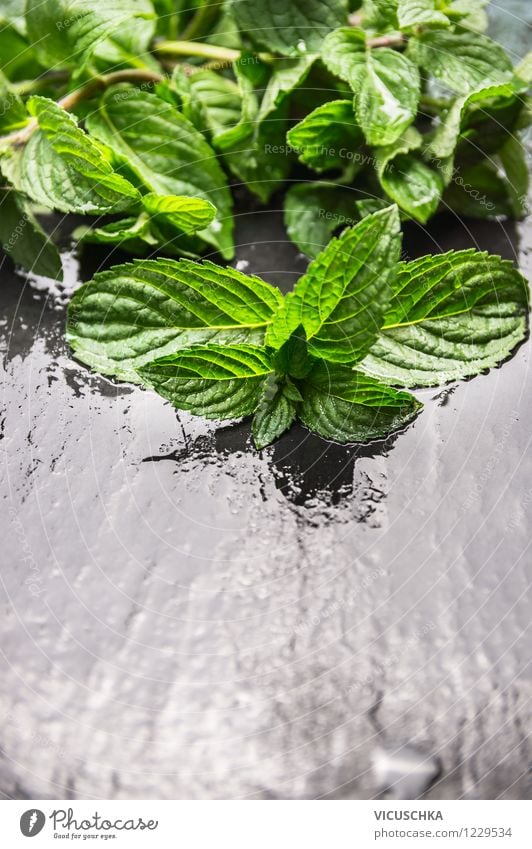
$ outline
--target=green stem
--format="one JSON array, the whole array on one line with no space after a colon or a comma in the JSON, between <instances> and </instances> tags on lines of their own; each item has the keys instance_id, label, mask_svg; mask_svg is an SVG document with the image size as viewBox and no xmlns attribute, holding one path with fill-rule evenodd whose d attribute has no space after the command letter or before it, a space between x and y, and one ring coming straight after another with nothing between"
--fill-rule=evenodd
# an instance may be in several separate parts
<instances>
[{"instance_id":1,"label":"green stem","mask_svg":"<svg viewBox=\"0 0 532 849\"><path fill-rule=\"evenodd\" d=\"M154 52L162 56L187 57L196 57L205 59L209 61L219 61L223 63L231 63L237 61L241 55L241 51L229 48L198 42L180 40L178 41L161 41L155 44L154 48ZM266 53L259 53L258 58L262 61L268 63L273 62L275 58L272 54Z\"/></svg>"},{"instance_id":2,"label":"green stem","mask_svg":"<svg viewBox=\"0 0 532 849\"><path fill-rule=\"evenodd\" d=\"M69 73L66 71L56 71L46 73L34 80L25 80L11 84L11 89L20 96L25 96L30 95L52 84L68 81Z\"/></svg>"},{"instance_id":3,"label":"green stem","mask_svg":"<svg viewBox=\"0 0 532 849\"><path fill-rule=\"evenodd\" d=\"M96 77L74 91L67 94L56 103L67 111L71 111L79 104L111 86L124 82L135 83L148 82L155 83L160 82L165 78L160 73L145 69L127 69ZM0 138L0 143L18 146L26 143L38 126L38 122L33 118L23 129Z\"/></svg>"},{"instance_id":4,"label":"green stem","mask_svg":"<svg viewBox=\"0 0 532 849\"><path fill-rule=\"evenodd\" d=\"M398 47L406 45L406 38L401 34L393 34L393 35L371 38L367 40L367 46L372 48L387 47Z\"/></svg>"},{"instance_id":5,"label":"green stem","mask_svg":"<svg viewBox=\"0 0 532 849\"><path fill-rule=\"evenodd\" d=\"M88 99L99 92L105 90L111 86L125 82L128 83L138 83L147 82L156 83L160 82L164 79L163 75L157 72L146 69L127 69L96 77L80 88L68 94L57 102L63 109L70 111L75 108L78 104Z\"/></svg>"}]
</instances>

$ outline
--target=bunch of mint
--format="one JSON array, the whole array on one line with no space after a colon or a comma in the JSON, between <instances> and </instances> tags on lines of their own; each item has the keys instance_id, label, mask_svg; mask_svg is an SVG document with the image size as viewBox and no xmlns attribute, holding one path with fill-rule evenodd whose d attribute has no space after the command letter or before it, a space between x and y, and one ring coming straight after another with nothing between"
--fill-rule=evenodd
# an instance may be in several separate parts
<instances>
[{"instance_id":1,"label":"bunch of mint","mask_svg":"<svg viewBox=\"0 0 532 849\"><path fill-rule=\"evenodd\" d=\"M177 407L220 420L253 415L253 436L258 448L269 445L298 419L324 437L343 442L364 441L384 436L413 419L422 405L404 389L472 376L502 362L526 336L528 289L520 273L498 257L467 250L400 263L401 218L425 223L441 208L469 216L522 216L526 210L528 171L522 135L530 123L531 56L514 69L504 49L486 36L486 0L233 0L214 3L192 0L0 0L0 239L15 262L53 279L62 277L60 254L37 218L46 209L85 217L75 232L78 241L115 245L137 256L164 255L110 268L79 289L69 307L68 338L78 358L102 373L153 387ZM289 237L313 260L290 295L232 268L196 260L207 251L233 259L234 183L265 203L281 189Z\"/></svg>"},{"instance_id":2,"label":"bunch of mint","mask_svg":"<svg viewBox=\"0 0 532 849\"><path fill-rule=\"evenodd\" d=\"M234 254L232 181L244 186L263 203L286 186L284 204L288 234L305 253L314 257L339 227L396 202L403 216L425 223L442 207L467 216L521 216L525 211L528 176L521 133L531 123L528 86L532 78L530 55L515 69L503 48L484 34L486 0L230 0L216 3L192 0L0 0L0 189L1 193L0 240L16 262L50 277L61 277L60 255L35 218L44 208L98 218L77 231L78 240L117 245L139 256L158 250L171 255L197 257L209 249L230 260Z\"/></svg>"}]
</instances>

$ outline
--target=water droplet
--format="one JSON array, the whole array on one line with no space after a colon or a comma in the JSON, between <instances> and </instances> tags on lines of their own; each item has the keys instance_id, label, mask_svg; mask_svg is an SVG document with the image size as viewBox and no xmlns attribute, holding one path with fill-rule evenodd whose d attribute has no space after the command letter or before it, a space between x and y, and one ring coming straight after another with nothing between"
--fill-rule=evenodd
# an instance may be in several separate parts
<instances>
[{"instance_id":1,"label":"water droplet","mask_svg":"<svg viewBox=\"0 0 532 849\"><path fill-rule=\"evenodd\" d=\"M419 797L432 783L440 775L441 767L439 760L434 756L425 754L411 746L407 745L395 750L380 748L375 751L372 756L373 766L379 792L387 791L392 798L403 799L414 799Z\"/></svg>"}]
</instances>

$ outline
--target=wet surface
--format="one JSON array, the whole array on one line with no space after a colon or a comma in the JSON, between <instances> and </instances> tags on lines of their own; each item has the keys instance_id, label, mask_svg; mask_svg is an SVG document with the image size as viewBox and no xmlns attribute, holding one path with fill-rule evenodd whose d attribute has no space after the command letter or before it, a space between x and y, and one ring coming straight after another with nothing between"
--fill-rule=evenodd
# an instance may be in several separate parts
<instances>
[{"instance_id":1,"label":"wet surface","mask_svg":"<svg viewBox=\"0 0 532 849\"><path fill-rule=\"evenodd\" d=\"M4 369L0 423L2 521L0 728L0 793L7 798L295 798L326 797L531 798L530 703L530 520L532 496L530 341L502 368L469 382L419 393L427 407L412 427L383 442L357 448L331 445L298 427L261 454L251 448L248 423L223 428L174 410L154 394L108 382L73 362L63 339L65 293L41 291L3 263L0 324ZM464 225L445 215L424 232L409 227L404 247L409 255L474 245L513 258L530 277L532 230L502 222ZM287 289L306 265L286 239L276 210L240 216L238 261ZM85 278L99 265L101 254L93 253L82 262ZM71 281L77 278L75 259L71 259Z\"/></svg>"}]
</instances>

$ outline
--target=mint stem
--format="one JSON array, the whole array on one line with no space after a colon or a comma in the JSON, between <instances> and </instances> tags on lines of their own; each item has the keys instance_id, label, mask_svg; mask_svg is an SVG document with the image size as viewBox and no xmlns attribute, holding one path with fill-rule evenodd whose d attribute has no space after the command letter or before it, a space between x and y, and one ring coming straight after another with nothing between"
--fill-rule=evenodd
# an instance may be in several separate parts
<instances>
[{"instance_id":1,"label":"mint stem","mask_svg":"<svg viewBox=\"0 0 532 849\"><path fill-rule=\"evenodd\" d=\"M135 83L146 82L159 83L165 78L162 74L146 69L127 69L114 72L94 78L84 85L57 101L57 105L69 112L73 110L77 105L113 85L125 82ZM0 144L7 144L18 146L26 143L38 126L38 122L33 118L23 129L5 136L0 136Z\"/></svg>"},{"instance_id":2,"label":"mint stem","mask_svg":"<svg viewBox=\"0 0 532 849\"><path fill-rule=\"evenodd\" d=\"M194 42L179 40L177 41L160 41L154 45L154 53L164 56L178 56L195 57L227 63L231 63L237 61L241 55L241 51L239 50L198 42ZM273 62L276 57L268 53L259 53L258 58L262 61L268 63Z\"/></svg>"}]
</instances>

